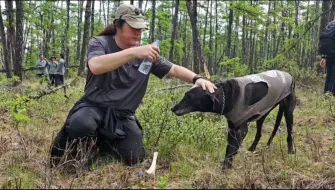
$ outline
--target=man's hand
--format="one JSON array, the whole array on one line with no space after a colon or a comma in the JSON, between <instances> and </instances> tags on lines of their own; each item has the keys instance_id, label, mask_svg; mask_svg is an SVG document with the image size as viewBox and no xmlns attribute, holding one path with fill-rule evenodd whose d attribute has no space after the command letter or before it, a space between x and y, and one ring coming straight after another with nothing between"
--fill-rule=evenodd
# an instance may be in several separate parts
<instances>
[{"instance_id":1,"label":"man's hand","mask_svg":"<svg viewBox=\"0 0 335 190\"><path fill-rule=\"evenodd\" d=\"M157 57L158 58L160 53L160 49L154 45L152 44L147 44L149 45L139 46L134 48L135 52L135 57L139 59L148 59L152 61L153 63L157 61Z\"/></svg>"},{"instance_id":2,"label":"man's hand","mask_svg":"<svg viewBox=\"0 0 335 190\"><path fill-rule=\"evenodd\" d=\"M326 64L326 59L321 59L320 64L321 67L324 68L325 68Z\"/></svg>"},{"instance_id":3,"label":"man's hand","mask_svg":"<svg viewBox=\"0 0 335 190\"><path fill-rule=\"evenodd\" d=\"M213 83L207 80L201 78L197 80L196 81L194 87L202 87L204 91L205 90L207 89L210 93L214 93L217 88Z\"/></svg>"}]
</instances>

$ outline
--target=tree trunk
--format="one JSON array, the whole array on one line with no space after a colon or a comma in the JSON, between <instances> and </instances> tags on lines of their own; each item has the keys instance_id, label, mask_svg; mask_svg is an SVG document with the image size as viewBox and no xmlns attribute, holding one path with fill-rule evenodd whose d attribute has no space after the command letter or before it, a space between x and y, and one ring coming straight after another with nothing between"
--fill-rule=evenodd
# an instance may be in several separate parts
<instances>
[{"instance_id":1,"label":"tree trunk","mask_svg":"<svg viewBox=\"0 0 335 190\"><path fill-rule=\"evenodd\" d=\"M99 9L99 23L101 23L102 11L102 0L100 0Z\"/></svg>"},{"instance_id":2,"label":"tree trunk","mask_svg":"<svg viewBox=\"0 0 335 190\"><path fill-rule=\"evenodd\" d=\"M82 20L83 5L83 1L79 1L78 4L79 5L78 12L79 17L78 15L77 33L77 44L76 59L75 58L76 62L76 65L78 65L78 62L81 56L80 57L80 53L81 47L80 49L81 43L81 42L82 26L81 28Z\"/></svg>"},{"instance_id":3,"label":"tree trunk","mask_svg":"<svg viewBox=\"0 0 335 190\"><path fill-rule=\"evenodd\" d=\"M205 42L207 29L208 17L209 3L211 2L208 0L206 0L207 2L206 14L205 19L205 25L203 39L203 47L206 47L206 43Z\"/></svg>"},{"instance_id":4,"label":"tree trunk","mask_svg":"<svg viewBox=\"0 0 335 190\"><path fill-rule=\"evenodd\" d=\"M281 23L281 36L278 36L277 44L276 46L275 53L275 57L278 54L280 46L283 45L283 42L285 38L285 24L283 20ZM281 15L282 17L286 17L286 10L284 10L283 5L283 0L281 0L281 5L283 10L281 11Z\"/></svg>"},{"instance_id":5,"label":"tree trunk","mask_svg":"<svg viewBox=\"0 0 335 190\"><path fill-rule=\"evenodd\" d=\"M150 29L149 34L150 43L154 42L155 39L154 34L155 25L156 9L156 0L152 0L152 14L151 25Z\"/></svg>"},{"instance_id":6,"label":"tree trunk","mask_svg":"<svg viewBox=\"0 0 335 190\"><path fill-rule=\"evenodd\" d=\"M8 49L6 37L5 33L3 20L2 15L1 13L0 16L0 29L1 41L3 49L4 63L5 68L6 70L6 74L7 78L12 78L13 75L12 70L10 58L10 51L8 51ZM1 3L0 5L0 11L1 9Z\"/></svg>"},{"instance_id":7,"label":"tree trunk","mask_svg":"<svg viewBox=\"0 0 335 190\"><path fill-rule=\"evenodd\" d=\"M177 27L178 23L177 23L179 8L179 0L175 0L175 10L174 15L172 20L172 24L173 28L171 38L171 47L169 53L169 60L172 62L174 62L174 44L176 43L174 43L177 37L177 31L178 25Z\"/></svg>"},{"instance_id":8,"label":"tree trunk","mask_svg":"<svg viewBox=\"0 0 335 190\"><path fill-rule=\"evenodd\" d=\"M247 16L243 15L242 20L242 63L245 64L247 63L246 50L247 52L246 48L247 50L246 45L246 17Z\"/></svg>"},{"instance_id":9,"label":"tree trunk","mask_svg":"<svg viewBox=\"0 0 335 190\"><path fill-rule=\"evenodd\" d=\"M328 19L328 23L329 22L334 20L335 12L335 3L332 1L328 1L329 5L329 6L331 9L329 13Z\"/></svg>"},{"instance_id":10,"label":"tree trunk","mask_svg":"<svg viewBox=\"0 0 335 190\"><path fill-rule=\"evenodd\" d=\"M106 27L109 23L109 19L110 15L109 16L110 10L110 0L107 0L107 14L106 23ZM116 10L116 5L115 8Z\"/></svg>"},{"instance_id":11,"label":"tree trunk","mask_svg":"<svg viewBox=\"0 0 335 190\"><path fill-rule=\"evenodd\" d=\"M306 48L307 43L308 42L304 41L302 43L302 54L300 58L300 61L299 62L301 63L300 68L304 68L306 69L309 64L309 61L311 60L306 60L306 55L307 57L306 53L308 53L308 51L307 46ZM309 2L310 4L309 0L307 2L307 7L305 21L307 23L309 19Z\"/></svg>"},{"instance_id":12,"label":"tree trunk","mask_svg":"<svg viewBox=\"0 0 335 190\"><path fill-rule=\"evenodd\" d=\"M256 52L257 48L257 44L258 44L256 40L256 35L258 34L254 33L253 42L252 50L252 54L254 65L253 73L257 73L258 72L257 57L257 50Z\"/></svg>"},{"instance_id":13,"label":"tree trunk","mask_svg":"<svg viewBox=\"0 0 335 190\"><path fill-rule=\"evenodd\" d=\"M139 9L142 9L143 1L144 0L140 0L138 1L139 3Z\"/></svg>"},{"instance_id":14,"label":"tree trunk","mask_svg":"<svg viewBox=\"0 0 335 190\"><path fill-rule=\"evenodd\" d=\"M91 33L90 37L91 39L94 35L94 14L95 12L94 11L95 7L94 9L94 4L95 4L93 0L92 4L91 19L91 24L90 22L91 28Z\"/></svg>"},{"instance_id":15,"label":"tree trunk","mask_svg":"<svg viewBox=\"0 0 335 190\"><path fill-rule=\"evenodd\" d=\"M232 2L230 2L230 6L229 15L228 27L227 42L226 55L228 58L229 60L231 57L231 40L232 28L233 18L234 20L233 15Z\"/></svg>"},{"instance_id":16,"label":"tree trunk","mask_svg":"<svg viewBox=\"0 0 335 190\"><path fill-rule=\"evenodd\" d=\"M104 24L105 28L107 25L107 20L106 15L105 4L105 0L102 0L102 8L103 12Z\"/></svg>"},{"instance_id":17,"label":"tree trunk","mask_svg":"<svg viewBox=\"0 0 335 190\"><path fill-rule=\"evenodd\" d=\"M56 5L55 6L53 2L52 4L51 13L48 14L51 14L51 27L50 38L47 39L52 39L52 42L51 47L55 47L55 41L56 37L55 32L54 17L54 13L55 11L54 9ZM55 55L55 53L53 50L52 55Z\"/></svg>"},{"instance_id":18,"label":"tree trunk","mask_svg":"<svg viewBox=\"0 0 335 190\"><path fill-rule=\"evenodd\" d=\"M134 5L134 0L130 0L130 4L133 5Z\"/></svg>"},{"instance_id":19,"label":"tree trunk","mask_svg":"<svg viewBox=\"0 0 335 190\"><path fill-rule=\"evenodd\" d=\"M15 61L14 58L15 60L15 29L14 25L13 10L13 1L9 0L6 0L5 3L7 10L7 17L8 23L7 38L8 48L7 48L10 55L10 63L12 67Z\"/></svg>"},{"instance_id":20,"label":"tree trunk","mask_svg":"<svg viewBox=\"0 0 335 190\"><path fill-rule=\"evenodd\" d=\"M318 23L316 23L318 22L314 23L313 32L313 40L312 45L313 43L312 47L313 46L311 53L312 54L311 61L311 67L313 70L314 64L314 63L316 60L316 56L318 48L318 46L317 46L319 42L318 41ZM318 15L319 14L319 10L320 0L315 0L315 4L316 6L315 11L315 15Z\"/></svg>"},{"instance_id":21,"label":"tree trunk","mask_svg":"<svg viewBox=\"0 0 335 190\"><path fill-rule=\"evenodd\" d=\"M253 52L252 54L253 50L253 45L254 47L253 38L253 33L254 33L251 29L250 34L250 36L248 42L249 40L248 47L249 45L248 52L249 55L247 56L249 57L248 62L249 74L253 74ZM252 19L250 25L252 26L253 21Z\"/></svg>"},{"instance_id":22,"label":"tree trunk","mask_svg":"<svg viewBox=\"0 0 335 190\"><path fill-rule=\"evenodd\" d=\"M66 0L67 17L66 22L66 26L64 30L64 34L63 38L62 43L61 53L66 54L67 48L67 46L68 42L67 44L69 25L69 8L70 0Z\"/></svg>"},{"instance_id":23,"label":"tree trunk","mask_svg":"<svg viewBox=\"0 0 335 190\"><path fill-rule=\"evenodd\" d=\"M66 3L67 14L66 29L66 35L65 33L66 38L66 42L65 45L66 43L65 50L66 50L65 55L66 62L68 66L70 65L69 62L69 54L68 39L69 26L70 18L70 0L67 0Z\"/></svg>"},{"instance_id":24,"label":"tree trunk","mask_svg":"<svg viewBox=\"0 0 335 190\"><path fill-rule=\"evenodd\" d=\"M232 57L237 57L239 56L238 51L238 43L239 41L238 36L239 30L238 32L239 24L239 17L237 14L235 22L235 32L234 45Z\"/></svg>"},{"instance_id":25,"label":"tree trunk","mask_svg":"<svg viewBox=\"0 0 335 190\"><path fill-rule=\"evenodd\" d=\"M218 36L217 38L218 32L218 1L215 1L215 16L216 14L215 19L215 45L214 56L214 60L215 66L214 64L210 65L212 66L212 73L217 73L216 68L217 70L218 59L217 61L218 45Z\"/></svg>"},{"instance_id":26,"label":"tree trunk","mask_svg":"<svg viewBox=\"0 0 335 190\"><path fill-rule=\"evenodd\" d=\"M276 50L277 44L276 46L277 42L276 44L277 31L275 29L272 33L272 41L273 39L272 48L272 58L276 57L277 53L276 55ZM276 7L276 1L274 1L273 8L275 11ZM276 16L274 16L274 19L273 24L277 25L275 24L277 24L276 21Z\"/></svg>"},{"instance_id":27,"label":"tree trunk","mask_svg":"<svg viewBox=\"0 0 335 190\"><path fill-rule=\"evenodd\" d=\"M91 0L87 0L87 2L85 12L85 19L84 26L83 41L81 51L80 62L80 66L78 70L78 76L82 76L84 75L84 71L86 63L85 59L86 57L87 49L89 38L90 22L91 10L91 6L92 2Z\"/></svg>"},{"instance_id":28,"label":"tree trunk","mask_svg":"<svg viewBox=\"0 0 335 190\"><path fill-rule=\"evenodd\" d=\"M321 18L320 27L320 31L321 31L325 28L328 23L329 14L323 14ZM324 12L328 11L330 7L329 3L331 2L327 1L322 1L322 12Z\"/></svg>"},{"instance_id":29,"label":"tree trunk","mask_svg":"<svg viewBox=\"0 0 335 190\"><path fill-rule=\"evenodd\" d=\"M23 54L23 15L23 10L24 6L23 1L19 0L17 0L15 1L16 5L16 43L15 54L14 71L14 75L18 76L22 82L22 72Z\"/></svg>"},{"instance_id":30,"label":"tree trunk","mask_svg":"<svg viewBox=\"0 0 335 190\"><path fill-rule=\"evenodd\" d=\"M184 45L183 50L184 55L183 60L184 65L182 66L188 67L188 59L187 55L188 55L187 53L189 52L187 46L187 31L188 19L186 19L186 13L184 13L184 19L183 19L185 23L184 22L184 26L183 37L182 37ZM192 66L189 68L193 69Z\"/></svg>"},{"instance_id":31,"label":"tree trunk","mask_svg":"<svg viewBox=\"0 0 335 190\"><path fill-rule=\"evenodd\" d=\"M192 39L193 47L193 53L195 70L194 71L198 73L203 73L205 64L203 52L200 41L199 40L199 32L197 28L197 0L187 0L186 4L191 23L192 29L192 35L193 41Z\"/></svg>"},{"instance_id":32,"label":"tree trunk","mask_svg":"<svg viewBox=\"0 0 335 190\"><path fill-rule=\"evenodd\" d=\"M212 14L213 0L209 0L211 1L210 6L210 31L209 35L210 35L209 43L209 47L210 53L208 59L208 68L211 68L213 63L213 45L214 47L213 42L213 28L212 19L213 15Z\"/></svg>"},{"instance_id":33,"label":"tree trunk","mask_svg":"<svg viewBox=\"0 0 335 190\"><path fill-rule=\"evenodd\" d=\"M268 40L269 42L268 33L268 28L270 24L270 16L271 8L271 4L269 1L268 8L267 19L266 23L264 42L262 53L262 58L263 60L267 60L268 50Z\"/></svg>"},{"instance_id":34,"label":"tree trunk","mask_svg":"<svg viewBox=\"0 0 335 190\"><path fill-rule=\"evenodd\" d=\"M295 0L295 28L299 27L298 26L299 8L299 0ZM296 59L298 63L299 66L300 64L300 51L301 47L299 42L296 47L297 56ZM299 38L299 34L300 33L296 32L295 31L294 38L298 39Z\"/></svg>"}]
</instances>

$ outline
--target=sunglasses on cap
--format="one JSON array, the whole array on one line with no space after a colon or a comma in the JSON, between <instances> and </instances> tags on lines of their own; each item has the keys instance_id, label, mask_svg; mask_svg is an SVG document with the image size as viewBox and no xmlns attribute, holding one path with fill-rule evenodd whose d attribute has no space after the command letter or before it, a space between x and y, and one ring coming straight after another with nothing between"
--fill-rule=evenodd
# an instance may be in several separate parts
<instances>
[{"instance_id":1,"label":"sunglasses on cap","mask_svg":"<svg viewBox=\"0 0 335 190\"><path fill-rule=\"evenodd\" d=\"M139 14L143 15L144 15L144 14L143 10L140 9L136 7L134 11L134 13L137 15L141 15ZM119 19L120 21L123 15L120 15Z\"/></svg>"}]
</instances>

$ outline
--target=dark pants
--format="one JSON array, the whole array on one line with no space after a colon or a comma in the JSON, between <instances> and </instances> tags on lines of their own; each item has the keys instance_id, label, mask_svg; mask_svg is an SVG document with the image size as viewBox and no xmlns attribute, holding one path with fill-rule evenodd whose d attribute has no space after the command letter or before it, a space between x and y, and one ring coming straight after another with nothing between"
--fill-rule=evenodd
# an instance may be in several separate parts
<instances>
[{"instance_id":1,"label":"dark pants","mask_svg":"<svg viewBox=\"0 0 335 190\"><path fill-rule=\"evenodd\" d=\"M49 78L50 78L51 85L54 85L55 83L55 74L49 74Z\"/></svg>"},{"instance_id":2,"label":"dark pants","mask_svg":"<svg viewBox=\"0 0 335 190\"><path fill-rule=\"evenodd\" d=\"M63 85L64 83L64 75L56 74L55 75L55 86Z\"/></svg>"},{"instance_id":3,"label":"dark pants","mask_svg":"<svg viewBox=\"0 0 335 190\"><path fill-rule=\"evenodd\" d=\"M335 62L335 58L326 58L326 78L324 90L324 93L329 92L331 92L334 96L335 94L335 66L334 68Z\"/></svg>"},{"instance_id":4,"label":"dark pants","mask_svg":"<svg viewBox=\"0 0 335 190\"><path fill-rule=\"evenodd\" d=\"M75 111L68 118L65 126L55 139L54 144L55 145L61 146L57 148L64 148L66 139L74 139L79 138L88 137L88 139L97 138L97 144L100 153L108 153L118 159L122 159L126 164L131 165L142 161L145 155L143 144L143 134L138 122L128 121L122 122L123 131L126 135L124 139L118 139L111 141L105 136L99 133L99 129L103 124L105 120L106 109L98 107L90 106L84 106L86 107L81 107ZM59 154L55 148L50 154Z\"/></svg>"},{"instance_id":5,"label":"dark pants","mask_svg":"<svg viewBox=\"0 0 335 190\"><path fill-rule=\"evenodd\" d=\"M64 84L64 75L59 75L59 78L60 84Z\"/></svg>"}]
</instances>

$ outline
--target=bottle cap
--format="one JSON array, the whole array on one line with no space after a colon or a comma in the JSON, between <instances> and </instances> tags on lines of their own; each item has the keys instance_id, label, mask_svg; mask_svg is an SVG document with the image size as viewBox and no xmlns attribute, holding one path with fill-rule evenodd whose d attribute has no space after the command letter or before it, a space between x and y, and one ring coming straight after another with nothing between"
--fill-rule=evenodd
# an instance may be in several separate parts
<instances>
[{"instance_id":1,"label":"bottle cap","mask_svg":"<svg viewBox=\"0 0 335 190\"><path fill-rule=\"evenodd\" d=\"M158 41L157 39L154 43L154 45L156 45L158 47L160 43L159 39Z\"/></svg>"}]
</instances>

